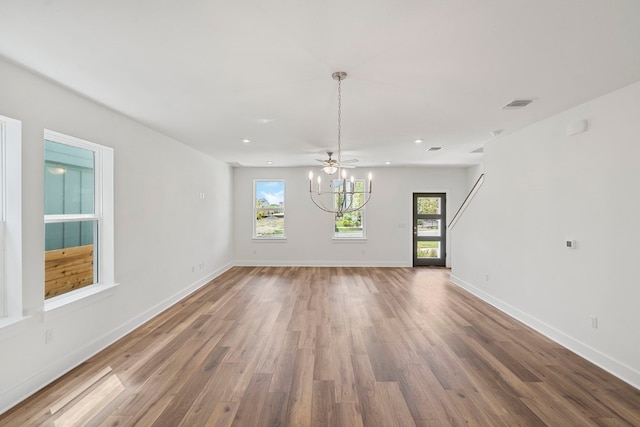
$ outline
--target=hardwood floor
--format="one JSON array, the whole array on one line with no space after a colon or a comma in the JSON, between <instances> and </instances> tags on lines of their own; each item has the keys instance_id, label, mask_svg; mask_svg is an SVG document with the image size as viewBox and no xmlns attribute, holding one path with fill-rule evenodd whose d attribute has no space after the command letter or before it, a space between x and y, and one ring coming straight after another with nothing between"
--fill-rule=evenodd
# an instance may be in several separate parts
<instances>
[{"instance_id":1,"label":"hardwood floor","mask_svg":"<svg viewBox=\"0 0 640 427\"><path fill-rule=\"evenodd\" d=\"M446 269L368 268L235 267L177 305L157 317L0 417L0 426L78 425L109 426L422 426L474 425L481 426L589 426L640 425L640 392L448 282L449 273Z\"/></svg>"}]
</instances>

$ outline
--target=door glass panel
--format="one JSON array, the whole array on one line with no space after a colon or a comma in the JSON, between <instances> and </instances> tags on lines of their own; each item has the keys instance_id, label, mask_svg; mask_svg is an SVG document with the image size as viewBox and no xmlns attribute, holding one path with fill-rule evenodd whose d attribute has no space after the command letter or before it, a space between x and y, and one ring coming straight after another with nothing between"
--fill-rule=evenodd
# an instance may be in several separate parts
<instances>
[{"instance_id":1,"label":"door glass panel","mask_svg":"<svg viewBox=\"0 0 640 427\"><path fill-rule=\"evenodd\" d=\"M440 241L418 241L417 244L417 258L421 259L430 258L440 258Z\"/></svg>"},{"instance_id":2,"label":"door glass panel","mask_svg":"<svg viewBox=\"0 0 640 427\"><path fill-rule=\"evenodd\" d=\"M434 236L438 237L441 236L441 219L417 219L417 228L418 236Z\"/></svg>"},{"instance_id":3,"label":"door glass panel","mask_svg":"<svg viewBox=\"0 0 640 427\"><path fill-rule=\"evenodd\" d=\"M417 197L417 214L421 215L424 214L441 214L441 202L440 204L441 198L439 197Z\"/></svg>"}]
</instances>

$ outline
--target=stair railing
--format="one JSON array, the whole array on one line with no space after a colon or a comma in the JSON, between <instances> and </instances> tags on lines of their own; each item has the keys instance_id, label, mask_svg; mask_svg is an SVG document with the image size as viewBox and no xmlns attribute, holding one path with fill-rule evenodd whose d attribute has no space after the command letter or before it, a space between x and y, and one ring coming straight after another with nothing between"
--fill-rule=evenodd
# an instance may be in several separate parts
<instances>
[{"instance_id":1,"label":"stair railing","mask_svg":"<svg viewBox=\"0 0 640 427\"><path fill-rule=\"evenodd\" d=\"M484 181L484 174L481 174L472 188L464 200L462 204L458 210L449 224L447 229L451 230L456 223L479 189Z\"/></svg>"}]
</instances>

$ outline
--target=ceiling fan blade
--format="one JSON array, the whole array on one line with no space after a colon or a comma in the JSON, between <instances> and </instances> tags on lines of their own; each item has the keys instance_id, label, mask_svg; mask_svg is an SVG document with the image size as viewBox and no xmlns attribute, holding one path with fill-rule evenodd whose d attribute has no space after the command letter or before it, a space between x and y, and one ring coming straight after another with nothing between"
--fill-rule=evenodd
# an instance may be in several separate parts
<instances>
[{"instance_id":1,"label":"ceiling fan blade","mask_svg":"<svg viewBox=\"0 0 640 427\"><path fill-rule=\"evenodd\" d=\"M343 165L345 163L355 163L359 161L358 159L350 159L346 160L342 160Z\"/></svg>"}]
</instances>

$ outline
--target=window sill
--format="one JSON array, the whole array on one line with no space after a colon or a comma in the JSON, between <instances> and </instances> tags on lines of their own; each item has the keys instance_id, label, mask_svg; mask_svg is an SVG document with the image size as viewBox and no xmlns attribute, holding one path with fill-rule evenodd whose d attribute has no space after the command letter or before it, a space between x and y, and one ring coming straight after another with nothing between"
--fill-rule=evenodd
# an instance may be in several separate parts
<instances>
[{"instance_id":1,"label":"window sill","mask_svg":"<svg viewBox=\"0 0 640 427\"><path fill-rule=\"evenodd\" d=\"M367 237L334 237L333 236L332 241L338 243L363 243L367 241Z\"/></svg>"},{"instance_id":2,"label":"window sill","mask_svg":"<svg viewBox=\"0 0 640 427\"><path fill-rule=\"evenodd\" d=\"M253 237L251 242L270 243L268 242L275 243L281 243L286 242L287 238L285 236L281 237Z\"/></svg>"},{"instance_id":3,"label":"window sill","mask_svg":"<svg viewBox=\"0 0 640 427\"><path fill-rule=\"evenodd\" d=\"M96 284L49 299L45 301L44 310L45 320L51 320L68 313L87 306L105 298L112 296L118 283L112 284Z\"/></svg>"}]
</instances>

